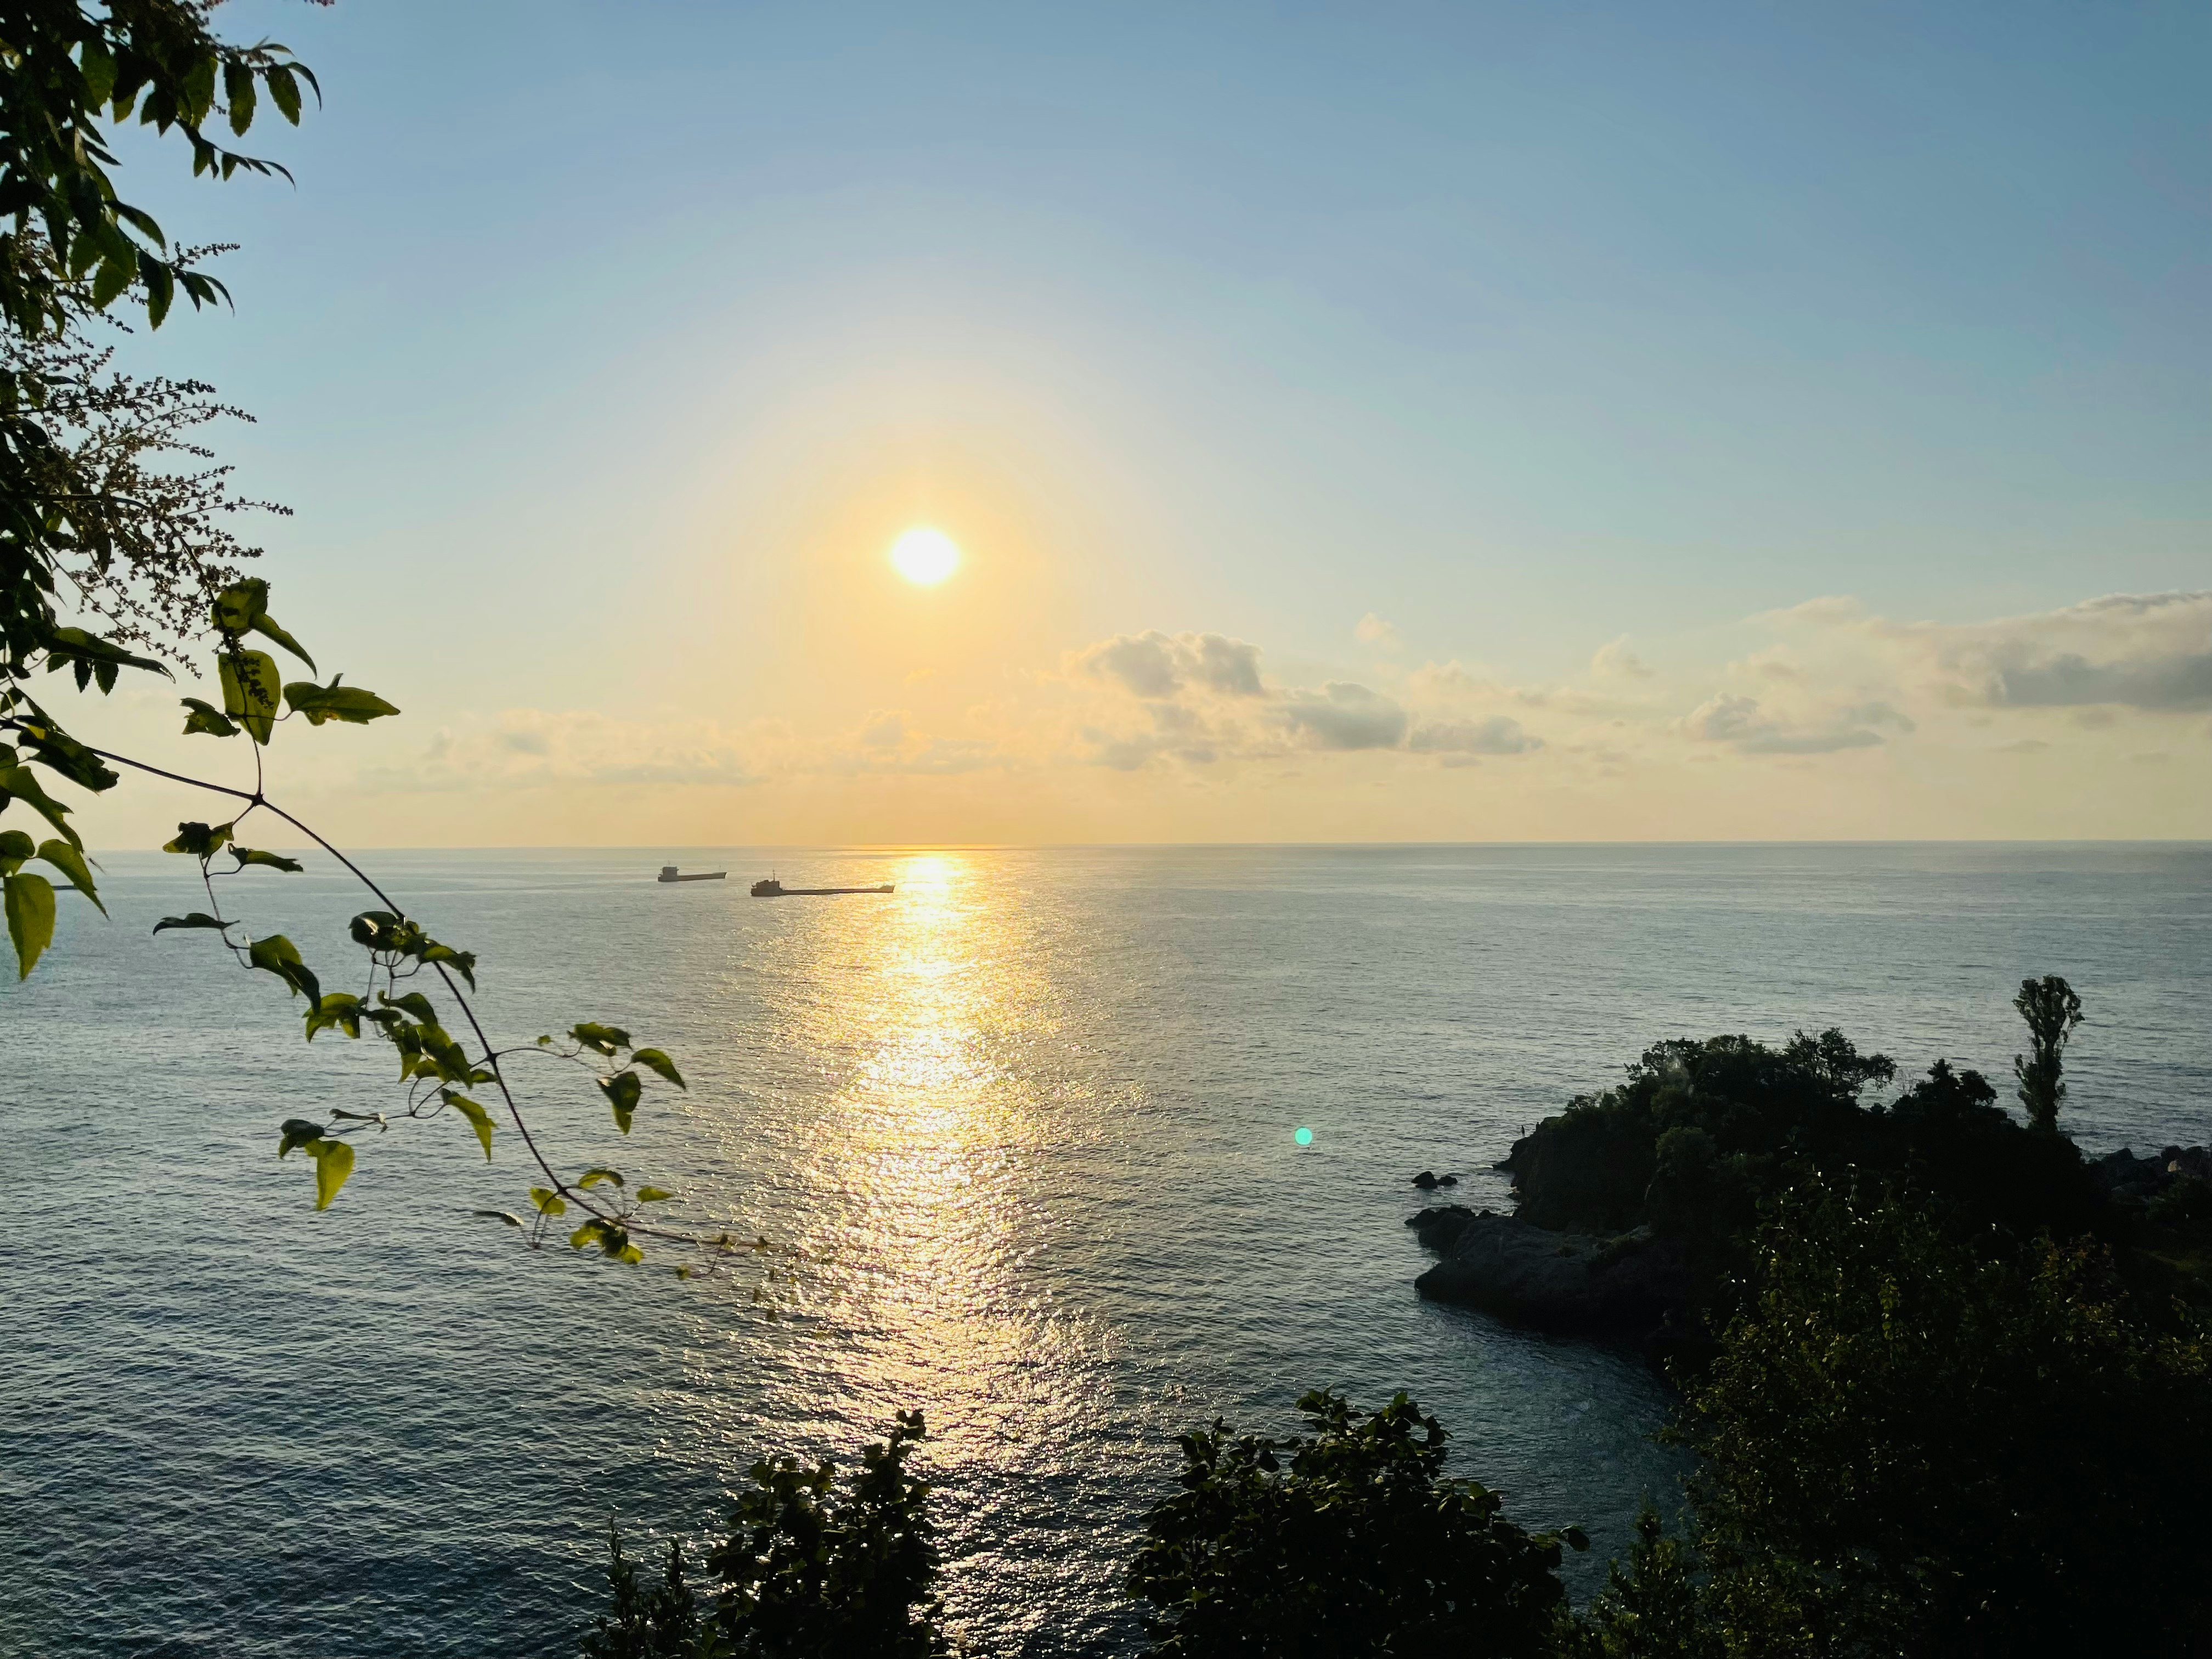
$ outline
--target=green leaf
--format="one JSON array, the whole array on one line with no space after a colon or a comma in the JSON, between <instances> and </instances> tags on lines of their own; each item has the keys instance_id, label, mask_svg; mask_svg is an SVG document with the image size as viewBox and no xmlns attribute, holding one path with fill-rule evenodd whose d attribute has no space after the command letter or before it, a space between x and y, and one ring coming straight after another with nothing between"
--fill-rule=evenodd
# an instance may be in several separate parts
<instances>
[{"instance_id":1,"label":"green leaf","mask_svg":"<svg viewBox=\"0 0 2212 1659\"><path fill-rule=\"evenodd\" d=\"M273 659L261 651L226 650L218 656L218 673L224 697L224 713L242 726L257 744L266 744L270 740L281 693L280 676Z\"/></svg>"},{"instance_id":2,"label":"green leaf","mask_svg":"<svg viewBox=\"0 0 2212 1659\"><path fill-rule=\"evenodd\" d=\"M300 120L301 102L297 82L289 69L280 64L265 70L264 82L269 95L289 124L297 126Z\"/></svg>"},{"instance_id":3,"label":"green leaf","mask_svg":"<svg viewBox=\"0 0 2212 1659\"><path fill-rule=\"evenodd\" d=\"M87 103L95 106L106 103L112 93L117 77L116 62L97 37L85 39L80 52L80 69L84 82Z\"/></svg>"},{"instance_id":4,"label":"green leaf","mask_svg":"<svg viewBox=\"0 0 2212 1659\"><path fill-rule=\"evenodd\" d=\"M321 1030L340 1028L349 1038L358 1040L363 1011L359 997L347 993L325 994L305 1013L306 1039L311 1042Z\"/></svg>"},{"instance_id":5,"label":"green leaf","mask_svg":"<svg viewBox=\"0 0 2212 1659\"><path fill-rule=\"evenodd\" d=\"M248 625L250 630L261 634L307 664L311 670L318 668L313 659L289 633L276 624L264 613L254 618Z\"/></svg>"},{"instance_id":6,"label":"green leaf","mask_svg":"<svg viewBox=\"0 0 2212 1659\"><path fill-rule=\"evenodd\" d=\"M620 1172L608 1167L599 1166L587 1170L576 1182L579 1187L588 1189L602 1181L608 1181L618 1188L624 1186L624 1179Z\"/></svg>"},{"instance_id":7,"label":"green leaf","mask_svg":"<svg viewBox=\"0 0 2212 1659\"><path fill-rule=\"evenodd\" d=\"M88 863L81 851L59 840L48 840L40 845L35 855L68 875L76 889L93 902L104 915L107 913L95 890Z\"/></svg>"},{"instance_id":8,"label":"green leaf","mask_svg":"<svg viewBox=\"0 0 2212 1659\"><path fill-rule=\"evenodd\" d=\"M596 1243L608 1258L629 1262L642 1261L642 1252L631 1244L627 1231L617 1224L596 1218L586 1222L569 1236L568 1241L572 1248L580 1249Z\"/></svg>"},{"instance_id":9,"label":"green leaf","mask_svg":"<svg viewBox=\"0 0 2212 1659\"><path fill-rule=\"evenodd\" d=\"M474 952L457 951L445 945L431 943L421 954L420 959L426 964L447 963L466 981L471 991L477 989L473 971L477 959Z\"/></svg>"},{"instance_id":10,"label":"green leaf","mask_svg":"<svg viewBox=\"0 0 2212 1659\"><path fill-rule=\"evenodd\" d=\"M376 694L360 688L342 686L335 679L328 688L308 682L291 683L283 687L283 696L294 712L303 715L315 726L332 720L364 725L375 719L397 714L402 712Z\"/></svg>"},{"instance_id":11,"label":"green leaf","mask_svg":"<svg viewBox=\"0 0 2212 1659\"><path fill-rule=\"evenodd\" d=\"M380 999L385 1006L402 1010L422 1024L436 1026L439 1023L435 1007L422 993L410 992L396 998L380 994Z\"/></svg>"},{"instance_id":12,"label":"green leaf","mask_svg":"<svg viewBox=\"0 0 2212 1659\"><path fill-rule=\"evenodd\" d=\"M268 972L285 981L294 993L306 994L310 1005L319 1008L321 995L317 977L306 967L295 945L285 936L278 934L253 941L247 949L250 966Z\"/></svg>"},{"instance_id":13,"label":"green leaf","mask_svg":"<svg viewBox=\"0 0 2212 1659\"><path fill-rule=\"evenodd\" d=\"M201 699L187 697L181 702L190 712L183 730L185 734L205 734L225 738L237 735L240 728L214 706Z\"/></svg>"},{"instance_id":14,"label":"green leaf","mask_svg":"<svg viewBox=\"0 0 2212 1659\"><path fill-rule=\"evenodd\" d=\"M221 931L228 925L221 919L205 913L193 912L183 916L167 916L158 921L151 931L155 933L168 929L209 929Z\"/></svg>"},{"instance_id":15,"label":"green leaf","mask_svg":"<svg viewBox=\"0 0 2212 1659\"><path fill-rule=\"evenodd\" d=\"M174 292L174 273L171 268L150 253L142 251L137 256L137 276L146 290L146 306L149 325L156 330L161 326L173 302Z\"/></svg>"},{"instance_id":16,"label":"green leaf","mask_svg":"<svg viewBox=\"0 0 2212 1659\"><path fill-rule=\"evenodd\" d=\"M242 869L250 866L262 866L289 872L301 872L304 867L299 861L266 851L245 848L234 844L230 849L233 857L238 860L238 869Z\"/></svg>"},{"instance_id":17,"label":"green leaf","mask_svg":"<svg viewBox=\"0 0 2212 1659\"><path fill-rule=\"evenodd\" d=\"M325 1131L325 1125L302 1119L289 1119L280 1125L280 1144L278 1155L281 1159L295 1148L306 1146L321 1138Z\"/></svg>"},{"instance_id":18,"label":"green leaf","mask_svg":"<svg viewBox=\"0 0 2212 1659\"><path fill-rule=\"evenodd\" d=\"M105 764L95 753L67 734L33 704L33 719L21 721L20 726L37 763L83 788L97 793L113 787L119 782L119 775Z\"/></svg>"},{"instance_id":19,"label":"green leaf","mask_svg":"<svg viewBox=\"0 0 2212 1659\"><path fill-rule=\"evenodd\" d=\"M520 1228L525 1224L522 1218L510 1212L498 1209L489 1209L481 1208L472 1211L473 1215L498 1219L513 1227Z\"/></svg>"},{"instance_id":20,"label":"green leaf","mask_svg":"<svg viewBox=\"0 0 2212 1659\"><path fill-rule=\"evenodd\" d=\"M493 1124L486 1108L448 1088L441 1091L445 1100L466 1119L482 1145L487 1163L491 1161Z\"/></svg>"},{"instance_id":21,"label":"green leaf","mask_svg":"<svg viewBox=\"0 0 2212 1659\"><path fill-rule=\"evenodd\" d=\"M27 979L38 958L51 944L57 915L52 885L44 878L36 874L11 873L4 877L4 908L9 930L19 961L19 980Z\"/></svg>"},{"instance_id":22,"label":"green leaf","mask_svg":"<svg viewBox=\"0 0 2212 1659\"><path fill-rule=\"evenodd\" d=\"M234 134L242 136L248 131L253 117L257 95L253 71L245 64L233 61L223 64L224 94L228 108L228 122Z\"/></svg>"},{"instance_id":23,"label":"green leaf","mask_svg":"<svg viewBox=\"0 0 2212 1659\"><path fill-rule=\"evenodd\" d=\"M234 636L245 634L265 614L269 587L266 580L251 577L227 589L215 600L211 612L211 623L219 630Z\"/></svg>"},{"instance_id":24,"label":"green leaf","mask_svg":"<svg viewBox=\"0 0 2212 1659\"><path fill-rule=\"evenodd\" d=\"M0 874L10 873L36 855L36 848L31 837L26 833L17 830L0 831Z\"/></svg>"},{"instance_id":25,"label":"green leaf","mask_svg":"<svg viewBox=\"0 0 2212 1659\"><path fill-rule=\"evenodd\" d=\"M634 1063L642 1065L665 1080L688 1091L688 1086L673 1062L663 1051L649 1048L635 1050L631 1057Z\"/></svg>"},{"instance_id":26,"label":"green leaf","mask_svg":"<svg viewBox=\"0 0 2212 1659\"><path fill-rule=\"evenodd\" d=\"M121 260L111 257L103 260L94 273L91 295L94 308L105 311L128 288L137 274L135 260Z\"/></svg>"},{"instance_id":27,"label":"green leaf","mask_svg":"<svg viewBox=\"0 0 2212 1659\"><path fill-rule=\"evenodd\" d=\"M65 821L70 808L47 796L37 778L27 767L10 760L0 765L0 806L4 806L10 799L21 799L49 823L52 827L73 847L82 848L82 840Z\"/></svg>"},{"instance_id":28,"label":"green leaf","mask_svg":"<svg viewBox=\"0 0 2212 1659\"><path fill-rule=\"evenodd\" d=\"M190 821L179 823L179 835L161 849L168 853L207 858L231 840L233 826L229 823L213 826L202 823Z\"/></svg>"},{"instance_id":29,"label":"green leaf","mask_svg":"<svg viewBox=\"0 0 2212 1659\"><path fill-rule=\"evenodd\" d=\"M629 1034L623 1029L586 1022L573 1026L568 1035L585 1048L605 1056L611 1057L618 1049L629 1047Z\"/></svg>"},{"instance_id":30,"label":"green leaf","mask_svg":"<svg viewBox=\"0 0 2212 1659\"><path fill-rule=\"evenodd\" d=\"M671 1191L653 1185L646 1185L636 1189L635 1195L640 1202L653 1202L672 1199L674 1195Z\"/></svg>"},{"instance_id":31,"label":"green leaf","mask_svg":"<svg viewBox=\"0 0 2212 1659\"><path fill-rule=\"evenodd\" d=\"M357 943L374 950L387 950L392 948L391 941L400 923L400 918L390 912L370 911L359 914L349 923L350 937Z\"/></svg>"},{"instance_id":32,"label":"green leaf","mask_svg":"<svg viewBox=\"0 0 2212 1659\"><path fill-rule=\"evenodd\" d=\"M532 1187L530 1195L536 1207L540 1213L549 1216L560 1216L568 1209L565 1200L552 1190L541 1187Z\"/></svg>"},{"instance_id":33,"label":"green leaf","mask_svg":"<svg viewBox=\"0 0 2212 1659\"><path fill-rule=\"evenodd\" d=\"M48 672L55 672L65 666L74 666L76 686L82 691L95 678L102 693L111 692L118 681L118 670L125 666L155 672L171 678L167 665L154 659L135 655L108 641L76 627L54 628L46 637Z\"/></svg>"},{"instance_id":34,"label":"green leaf","mask_svg":"<svg viewBox=\"0 0 2212 1659\"><path fill-rule=\"evenodd\" d=\"M356 1155L353 1146L346 1141L323 1139L307 1145L303 1149L316 1159L317 1197L315 1207L319 1211L327 1208L353 1170Z\"/></svg>"},{"instance_id":35,"label":"green leaf","mask_svg":"<svg viewBox=\"0 0 2212 1659\"><path fill-rule=\"evenodd\" d=\"M631 1132L633 1116L641 1094L641 1084L635 1073L625 1071L608 1079L595 1079L601 1091L610 1101L619 1132L626 1135Z\"/></svg>"}]
</instances>

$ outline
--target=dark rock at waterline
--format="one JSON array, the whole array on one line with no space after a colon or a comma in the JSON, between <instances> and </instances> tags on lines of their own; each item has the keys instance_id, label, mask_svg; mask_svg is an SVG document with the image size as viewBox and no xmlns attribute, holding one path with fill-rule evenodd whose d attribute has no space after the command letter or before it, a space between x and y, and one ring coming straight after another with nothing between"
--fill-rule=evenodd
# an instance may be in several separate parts
<instances>
[{"instance_id":1,"label":"dark rock at waterline","mask_svg":"<svg viewBox=\"0 0 2212 1659\"><path fill-rule=\"evenodd\" d=\"M1458 1183L1458 1176L1450 1173L1440 1176L1429 1170L1424 1170L1412 1178L1412 1185L1423 1191L1433 1190L1440 1187L1455 1187Z\"/></svg>"},{"instance_id":2,"label":"dark rock at waterline","mask_svg":"<svg viewBox=\"0 0 2212 1659\"><path fill-rule=\"evenodd\" d=\"M2203 1146L2169 1146L2154 1156L2137 1156L2124 1147L2087 1164L2096 1180L2115 1198L2148 1200L2184 1178L2212 1181L2212 1152Z\"/></svg>"},{"instance_id":3,"label":"dark rock at waterline","mask_svg":"<svg viewBox=\"0 0 2212 1659\"><path fill-rule=\"evenodd\" d=\"M1545 1330L1649 1340L1687 1304L1692 1285L1681 1247L1644 1227L1611 1239L1545 1230L1514 1218L1454 1205L1424 1210L1407 1220L1424 1245L1438 1252L1441 1260L1416 1280L1417 1291L1432 1299L1473 1306L1504 1318Z\"/></svg>"}]
</instances>

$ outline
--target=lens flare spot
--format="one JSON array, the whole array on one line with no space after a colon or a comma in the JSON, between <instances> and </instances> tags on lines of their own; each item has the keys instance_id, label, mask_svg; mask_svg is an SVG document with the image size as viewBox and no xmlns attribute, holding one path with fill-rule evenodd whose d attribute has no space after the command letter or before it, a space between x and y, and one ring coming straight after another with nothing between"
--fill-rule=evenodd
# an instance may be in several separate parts
<instances>
[{"instance_id":1,"label":"lens flare spot","mask_svg":"<svg viewBox=\"0 0 2212 1659\"><path fill-rule=\"evenodd\" d=\"M1314 1131L1309 1127L1301 1126L1295 1130L1293 1138L1297 1145L1302 1147L1310 1146L1314 1139Z\"/></svg>"}]
</instances>

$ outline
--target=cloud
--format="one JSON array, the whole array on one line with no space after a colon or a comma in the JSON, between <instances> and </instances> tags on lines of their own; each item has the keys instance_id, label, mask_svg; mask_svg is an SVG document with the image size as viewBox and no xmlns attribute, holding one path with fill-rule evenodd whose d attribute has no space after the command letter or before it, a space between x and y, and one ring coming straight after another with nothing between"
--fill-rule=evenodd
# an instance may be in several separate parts
<instances>
[{"instance_id":1,"label":"cloud","mask_svg":"<svg viewBox=\"0 0 2212 1659\"><path fill-rule=\"evenodd\" d=\"M760 775L744 752L754 744L712 720L676 720L658 723L615 720L594 713L514 709L501 714L488 729L441 729L413 763L372 768L362 773L362 781L383 790L440 792L492 787L530 787L576 785L599 787L649 785L734 787L756 783Z\"/></svg>"},{"instance_id":2,"label":"cloud","mask_svg":"<svg viewBox=\"0 0 2212 1659\"><path fill-rule=\"evenodd\" d=\"M1650 678L1655 672L1628 649L1628 636L1624 635L1597 648L1590 661L1591 672L1602 678Z\"/></svg>"},{"instance_id":3,"label":"cloud","mask_svg":"<svg viewBox=\"0 0 2212 1659\"><path fill-rule=\"evenodd\" d=\"M1901 652L1951 701L1969 705L2014 709L2117 707L2155 712L2212 709L2212 591L2106 595L2057 610L1974 624L1897 623L1870 617L1846 601L1821 600L1776 614L1774 620L1854 630Z\"/></svg>"},{"instance_id":4,"label":"cloud","mask_svg":"<svg viewBox=\"0 0 2212 1659\"><path fill-rule=\"evenodd\" d=\"M1682 720L1682 730L1694 740L1727 744L1745 754L1810 756L1880 745L1884 740L1879 727L1910 732L1914 722L1886 702L1865 702L1808 720L1794 720L1769 714L1756 699L1725 692L1708 699Z\"/></svg>"},{"instance_id":5,"label":"cloud","mask_svg":"<svg viewBox=\"0 0 2212 1659\"><path fill-rule=\"evenodd\" d=\"M1281 707L1281 718L1312 746L1326 750L1347 750L1395 748L1405 741L1410 720L1405 709L1395 700L1356 683L1328 682L1319 693L1301 690L1289 694Z\"/></svg>"},{"instance_id":6,"label":"cloud","mask_svg":"<svg viewBox=\"0 0 2212 1659\"><path fill-rule=\"evenodd\" d=\"M1354 636L1360 642L1395 648L1401 642L1395 627L1371 611L1362 617L1354 628Z\"/></svg>"},{"instance_id":7,"label":"cloud","mask_svg":"<svg viewBox=\"0 0 2212 1659\"><path fill-rule=\"evenodd\" d=\"M1517 720L1502 715L1479 720L1440 720L1418 726L1412 733L1408 747L1414 752L1445 755L1511 755L1528 753L1543 747L1542 740L1528 733Z\"/></svg>"},{"instance_id":8,"label":"cloud","mask_svg":"<svg viewBox=\"0 0 2212 1659\"><path fill-rule=\"evenodd\" d=\"M1079 665L1088 672L1116 680L1135 696L1169 698L1190 684L1229 696L1261 696L1258 647L1219 635L1184 633L1170 635L1155 630L1135 635L1119 635L1093 646L1079 655Z\"/></svg>"},{"instance_id":9,"label":"cloud","mask_svg":"<svg viewBox=\"0 0 2212 1659\"><path fill-rule=\"evenodd\" d=\"M1218 634L1167 635L1158 630L1105 639L1072 655L1069 684L1079 691L1086 682L1103 682L1114 692L1092 706L1073 733L1085 760L1118 770L1134 770L1164 758L1206 768L1219 763L1283 762L1297 754L1390 750L1423 754L1463 764L1472 756L1527 754L1544 746L1516 720L1484 709L1510 695L1452 666L1419 670L1404 679L1405 696L1356 681L1328 680L1316 687L1269 684L1262 676L1258 648Z\"/></svg>"},{"instance_id":10,"label":"cloud","mask_svg":"<svg viewBox=\"0 0 2212 1659\"><path fill-rule=\"evenodd\" d=\"M870 749L893 749L903 744L907 736L906 722L902 713L896 711L872 711L863 723L856 739L860 747Z\"/></svg>"}]
</instances>

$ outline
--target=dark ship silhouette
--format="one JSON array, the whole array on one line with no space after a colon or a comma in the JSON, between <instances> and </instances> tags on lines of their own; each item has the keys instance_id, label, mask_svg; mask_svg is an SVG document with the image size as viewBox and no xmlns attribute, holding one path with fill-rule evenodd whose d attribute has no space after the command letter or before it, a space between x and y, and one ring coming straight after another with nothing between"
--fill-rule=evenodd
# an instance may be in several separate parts
<instances>
[{"instance_id":1,"label":"dark ship silhouette","mask_svg":"<svg viewBox=\"0 0 2212 1659\"><path fill-rule=\"evenodd\" d=\"M828 896L848 894L890 894L895 890L892 884L868 886L804 888L785 888L775 876L754 883L749 890L750 896L757 897Z\"/></svg>"}]
</instances>

